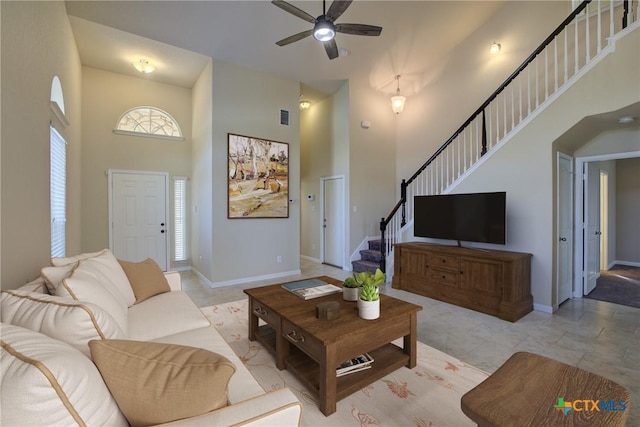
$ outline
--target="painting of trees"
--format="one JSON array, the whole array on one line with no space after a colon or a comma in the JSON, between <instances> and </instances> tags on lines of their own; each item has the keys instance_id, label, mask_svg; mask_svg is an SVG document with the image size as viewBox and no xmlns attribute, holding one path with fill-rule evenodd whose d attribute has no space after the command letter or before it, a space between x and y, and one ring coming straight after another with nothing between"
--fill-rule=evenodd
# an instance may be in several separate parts
<instances>
[{"instance_id":1,"label":"painting of trees","mask_svg":"<svg viewBox=\"0 0 640 427\"><path fill-rule=\"evenodd\" d=\"M264 139L228 133L228 218L287 218L289 214L288 193L288 144Z\"/></svg>"}]
</instances>

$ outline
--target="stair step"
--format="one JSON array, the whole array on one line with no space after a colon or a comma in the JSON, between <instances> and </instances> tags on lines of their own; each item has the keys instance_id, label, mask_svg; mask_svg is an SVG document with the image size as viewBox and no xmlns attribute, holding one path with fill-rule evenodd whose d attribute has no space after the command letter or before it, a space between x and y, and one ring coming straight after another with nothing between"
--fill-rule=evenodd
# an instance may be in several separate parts
<instances>
[{"instance_id":1,"label":"stair step","mask_svg":"<svg viewBox=\"0 0 640 427\"><path fill-rule=\"evenodd\" d=\"M370 250L360 250L361 260L379 263L382 258L380 251L381 250L372 250L368 249Z\"/></svg>"},{"instance_id":2,"label":"stair step","mask_svg":"<svg viewBox=\"0 0 640 427\"><path fill-rule=\"evenodd\" d=\"M362 272L367 271L373 274L377 270L375 269L380 268L380 264L378 262L374 262L359 260L352 262L353 271L356 272Z\"/></svg>"},{"instance_id":3,"label":"stair step","mask_svg":"<svg viewBox=\"0 0 640 427\"><path fill-rule=\"evenodd\" d=\"M368 241L369 250L375 250L380 251L382 246L382 240L378 239L379 240L372 240Z\"/></svg>"}]
</instances>

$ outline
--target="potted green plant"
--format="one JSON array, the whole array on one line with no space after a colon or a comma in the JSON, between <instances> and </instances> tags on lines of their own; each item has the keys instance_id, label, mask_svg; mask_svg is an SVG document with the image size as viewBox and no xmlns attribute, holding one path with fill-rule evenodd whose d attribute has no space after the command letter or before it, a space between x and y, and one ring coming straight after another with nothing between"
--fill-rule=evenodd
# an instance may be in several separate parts
<instances>
[{"instance_id":1,"label":"potted green plant","mask_svg":"<svg viewBox=\"0 0 640 427\"><path fill-rule=\"evenodd\" d=\"M359 297L360 289L361 285L352 277L347 277L343 283L343 299L347 301L357 301Z\"/></svg>"},{"instance_id":2,"label":"potted green plant","mask_svg":"<svg viewBox=\"0 0 640 427\"><path fill-rule=\"evenodd\" d=\"M375 275L368 272L353 274L356 282L361 283L360 294L358 301L359 316L364 319L370 320L378 318L380 313L379 298L379 285L385 282L386 276L380 269L377 269Z\"/></svg>"}]
</instances>

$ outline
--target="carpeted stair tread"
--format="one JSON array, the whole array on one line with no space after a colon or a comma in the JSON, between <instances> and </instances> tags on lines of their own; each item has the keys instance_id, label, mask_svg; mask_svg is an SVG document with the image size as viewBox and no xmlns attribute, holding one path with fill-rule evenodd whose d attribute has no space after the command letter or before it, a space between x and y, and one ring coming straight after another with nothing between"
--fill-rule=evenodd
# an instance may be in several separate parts
<instances>
[{"instance_id":1,"label":"carpeted stair tread","mask_svg":"<svg viewBox=\"0 0 640 427\"><path fill-rule=\"evenodd\" d=\"M379 263L381 259L381 254L379 250L372 250L369 249L365 250L360 250L361 260L366 261Z\"/></svg>"},{"instance_id":2,"label":"carpeted stair tread","mask_svg":"<svg viewBox=\"0 0 640 427\"><path fill-rule=\"evenodd\" d=\"M377 270L375 269L380 268L380 264L378 262L374 262L361 260L357 260L352 262L353 271L356 272L362 272L367 271L373 273Z\"/></svg>"}]
</instances>

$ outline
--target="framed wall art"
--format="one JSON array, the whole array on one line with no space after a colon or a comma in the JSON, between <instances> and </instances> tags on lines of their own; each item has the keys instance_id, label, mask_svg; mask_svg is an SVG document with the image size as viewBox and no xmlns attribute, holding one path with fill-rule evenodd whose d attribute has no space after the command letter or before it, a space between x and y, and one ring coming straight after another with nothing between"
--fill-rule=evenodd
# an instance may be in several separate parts
<instances>
[{"instance_id":1,"label":"framed wall art","mask_svg":"<svg viewBox=\"0 0 640 427\"><path fill-rule=\"evenodd\" d=\"M289 145L285 143L259 138L228 133L228 218L288 218L289 214L288 190L289 168Z\"/></svg>"}]
</instances>

